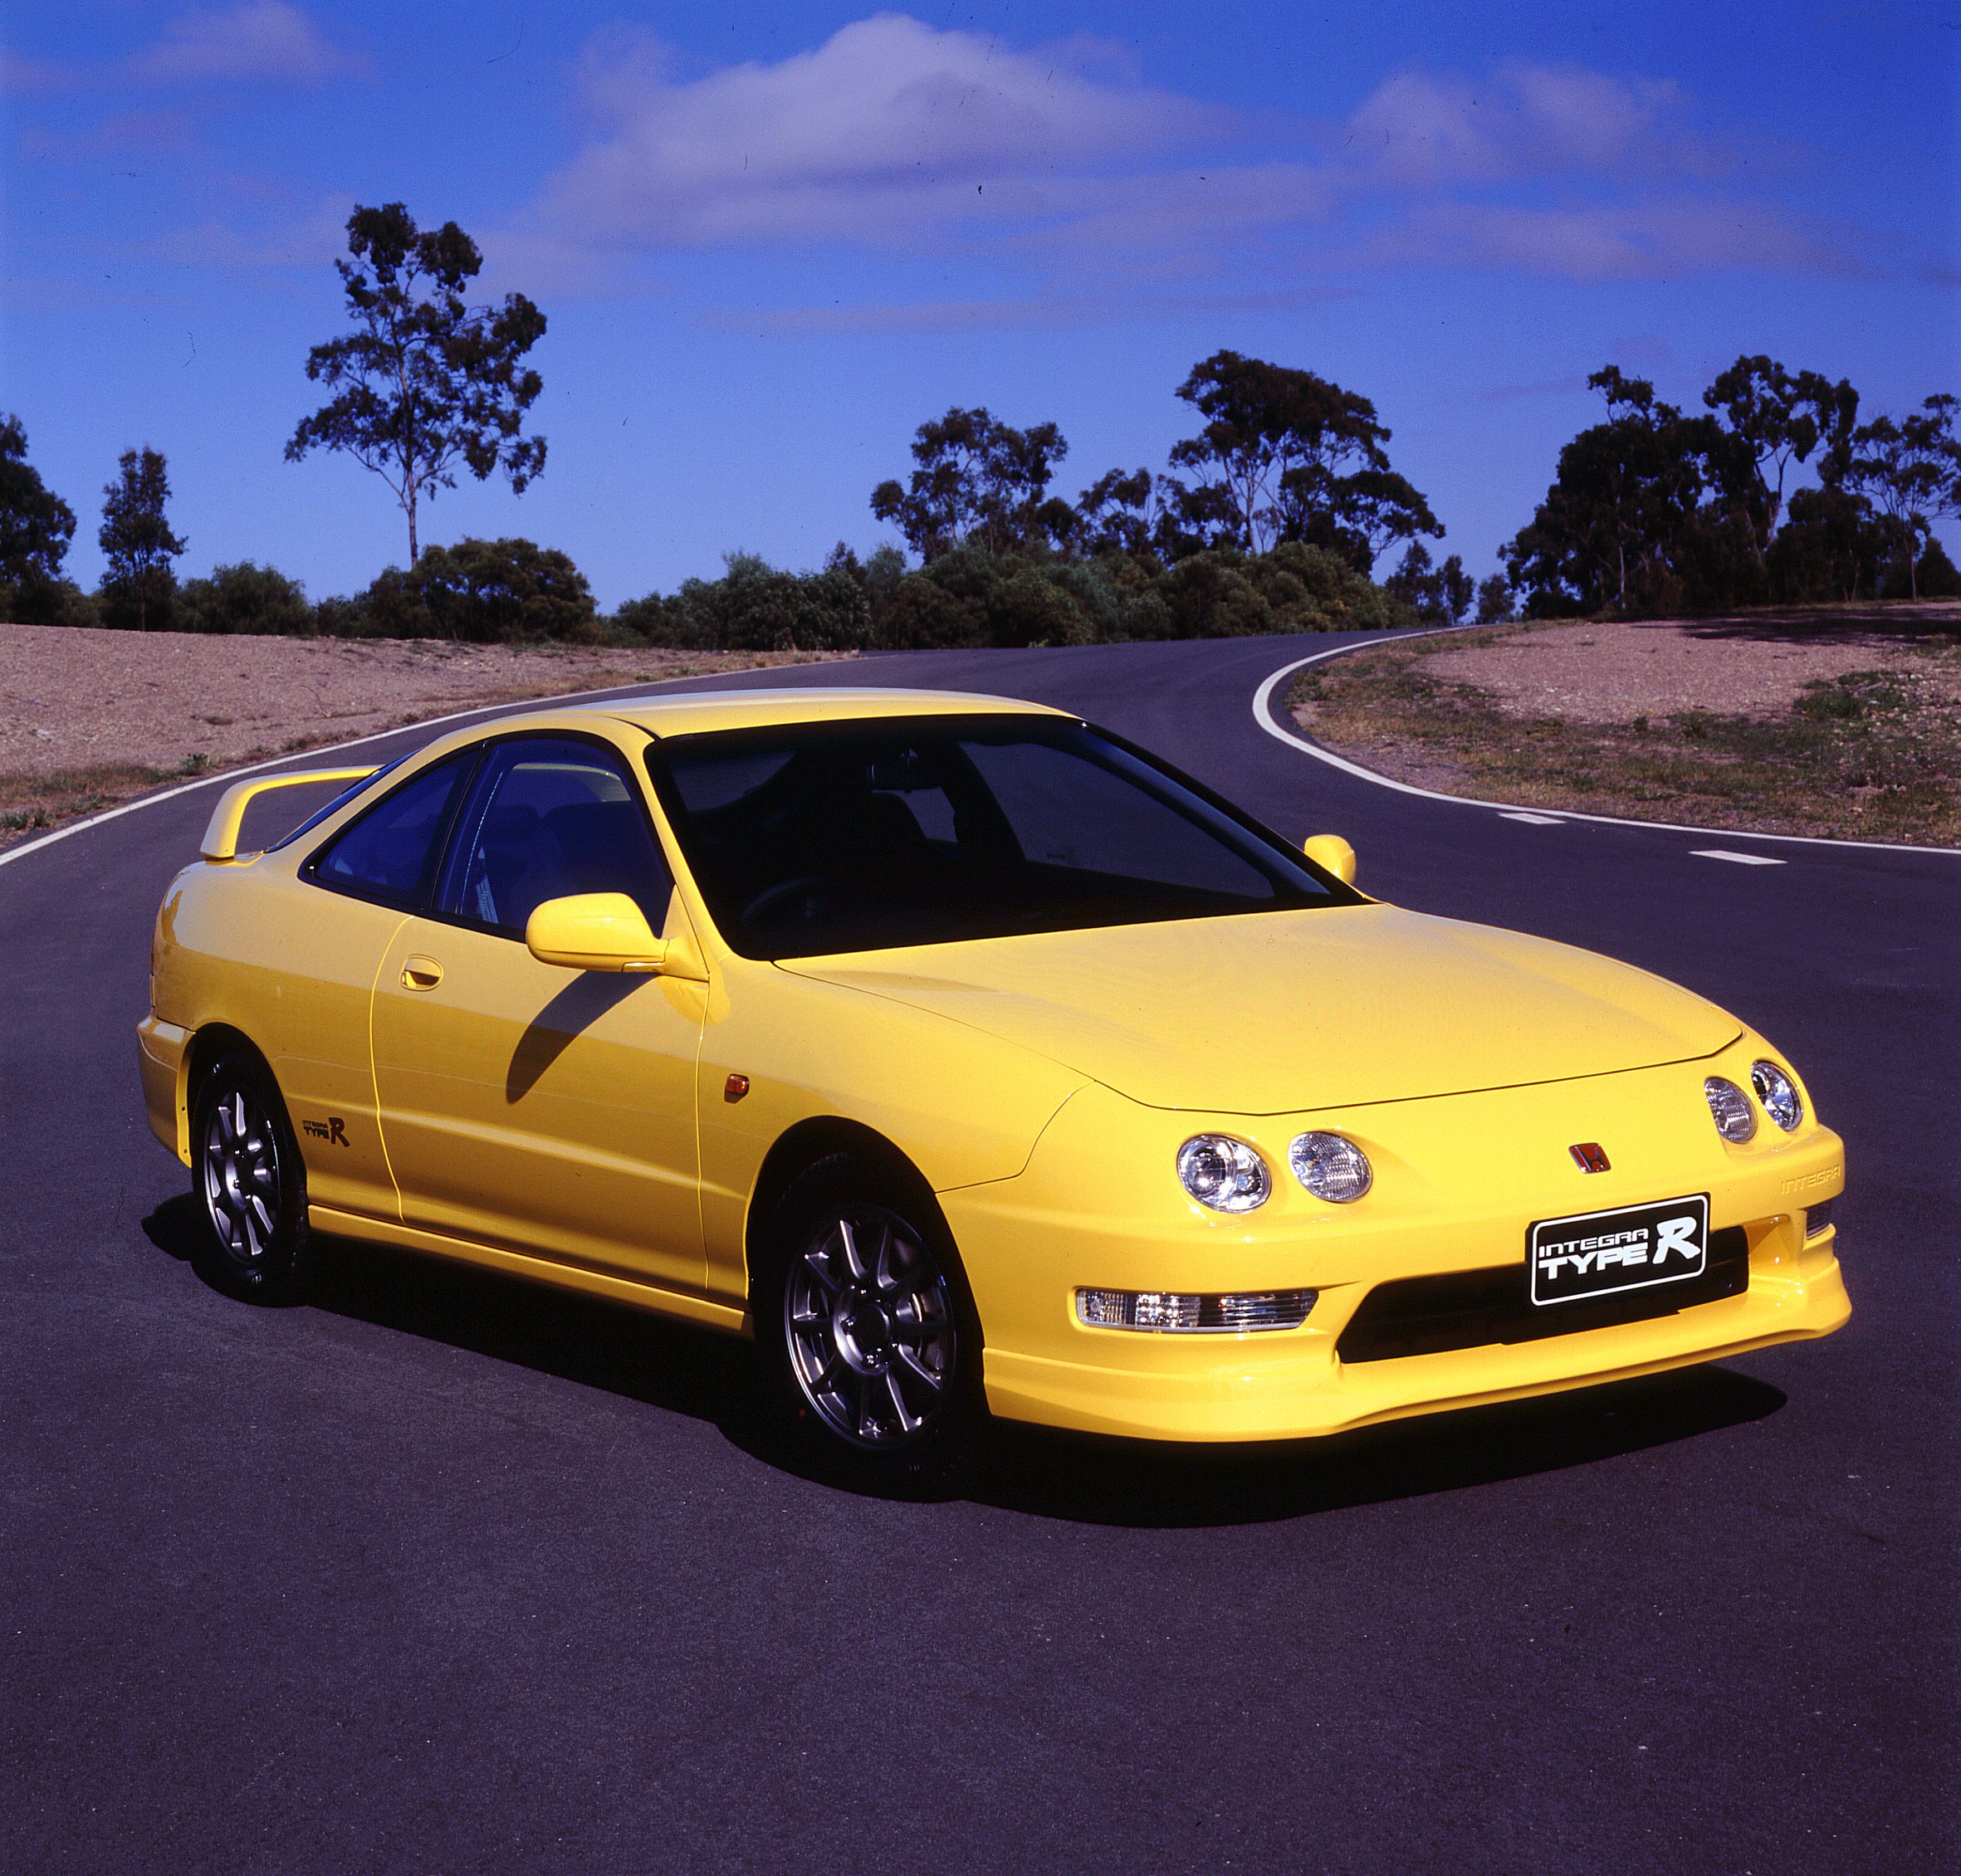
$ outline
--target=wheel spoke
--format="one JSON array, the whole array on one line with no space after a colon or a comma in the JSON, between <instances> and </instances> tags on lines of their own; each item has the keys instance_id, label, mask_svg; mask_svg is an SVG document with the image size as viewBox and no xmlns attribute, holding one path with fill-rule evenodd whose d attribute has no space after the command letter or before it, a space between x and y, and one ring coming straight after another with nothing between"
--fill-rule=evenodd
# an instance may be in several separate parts
<instances>
[{"instance_id":1,"label":"wheel spoke","mask_svg":"<svg viewBox=\"0 0 1961 1876\"><path fill-rule=\"evenodd\" d=\"M857 1243L851 1223L848 1219L840 1217L837 1221L836 1234L841 1245L845 1267L853 1282L862 1282L866 1279L867 1271Z\"/></svg>"},{"instance_id":2,"label":"wheel spoke","mask_svg":"<svg viewBox=\"0 0 1961 1876\"><path fill-rule=\"evenodd\" d=\"M888 1292L897 1288L899 1282L898 1238L888 1222L881 1221L879 1247L873 1267L873 1281L875 1287L881 1292Z\"/></svg>"},{"instance_id":3,"label":"wheel spoke","mask_svg":"<svg viewBox=\"0 0 1961 1876\"><path fill-rule=\"evenodd\" d=\"M951 1326L936 1292L925 1292L901 1300L912 1305L912 1317L898 1317L893 1322L894 1336L915 1344L935 1340Z\"/></svg>"},{"instance_id":4,"label":"wheel spoke","mask_svg":"<svg viewBox=\"0 0 1961 1876\"><path fill-rule=\"evenodd\" d=\"M909 1434L916 1431L923 1422L923 1416L915 1416L909 1410L906 1404L897 1369L888 1369L883 1377L884 1390L888 1397L901 1432Z\"/></svg>"},{"instance_id":5,"label":"wheel spoke","mask_svg":"<svg viewBox=\"0 0 1961 1876\"><path fill-rule=\"evenodd\" d=\"M911 1347L902 1343L895 1345L896 1365L892 1371L895 1378L902 1370L926 1385L936 1398L945 1385L943 1375L926 1365L919 1355Z\"/></svg>"},{"instance_id":6,"label":"wheel spoke","mask_svg":"<svg viewBox=\"0 0 1961 1876\"><path fill-rule=\"evenodd\" d=\"M829 1267L828 1244L814 1246L805 1253L803 1260L804 1266L824 1291L834 1295L841 1287L839 1281Z\"/></svg>"}]
</instances>

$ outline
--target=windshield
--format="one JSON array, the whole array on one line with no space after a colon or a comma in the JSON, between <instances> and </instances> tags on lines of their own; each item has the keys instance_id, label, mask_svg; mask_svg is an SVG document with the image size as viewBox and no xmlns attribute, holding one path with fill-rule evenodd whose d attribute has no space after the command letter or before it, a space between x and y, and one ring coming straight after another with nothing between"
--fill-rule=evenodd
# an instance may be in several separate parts
<instances>
[{"instance_id":1,"label":"windshield","mask_svg":"<svg viewBox=\"0 0 1961 1876\"><path fill-rule=\"evenodd\" d=\"M1067 720L1000 715L808 725L668 739L649 750L648 765L710 911L727 941L751 958L797 957L1046 931L1358 903L1361 897L1200 788L1103 735Z\"/></svg>"}]
</instances>

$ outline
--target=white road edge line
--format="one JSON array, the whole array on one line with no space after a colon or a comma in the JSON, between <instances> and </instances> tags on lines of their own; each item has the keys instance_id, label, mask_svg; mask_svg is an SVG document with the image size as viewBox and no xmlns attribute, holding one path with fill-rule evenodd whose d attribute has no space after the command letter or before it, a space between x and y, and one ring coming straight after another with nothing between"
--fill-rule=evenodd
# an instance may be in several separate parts
<instances>
[{"instance_id":1,"label":"white road edge line","mask_svg":"<svg viewBox=\"0 0 1961 1876\"><path fill-rule=\"evenodd\" d=\"M487 705L418 721L347 740L292 752L235 768L218 769L198 779L104 810L0 852L0 867L90 828L203 788L229 784L254 774L301 762L375 742L478 716L549 707L686 679L649 679L644 686L609 686L546 697Z\"/></svg>"},{"instance_id":2,"label":"white road edge line","mask_svg":"<svg viewBox=\"0 0 1961 1876\"><path fill-rule=\"evenodd\" d=\"M1719 849L1691 849L1691 856L1750 866L1778 866L1789 863L1783 859L1767 855L1743 853Z\"/></svg>"},{"instance_id":3,"label":"white road edge line","mask_svg":"<svg viewBox=\"0 0 1961 1876\"><path fill-rule=\"evenodd\" d=\"M1355 778L1402 794L1440 803L1489 809L1514 818L1519 814L1517 805L1445 794L1398 780L1356 764L1280 725L1271 711L1271 698L1280 684L1298 670L1328 658L1393 640L1378 637L1330 648L1289 662L1264 678L1253 696L1252 711L1257 725L1274 738ZM1799 836L1647 821L1578 811L1561 810L1553 818L1662 832L1674 832L1795 844L1961 857L1961 849L1813 836Z\"/></svg>"}]
</instances>

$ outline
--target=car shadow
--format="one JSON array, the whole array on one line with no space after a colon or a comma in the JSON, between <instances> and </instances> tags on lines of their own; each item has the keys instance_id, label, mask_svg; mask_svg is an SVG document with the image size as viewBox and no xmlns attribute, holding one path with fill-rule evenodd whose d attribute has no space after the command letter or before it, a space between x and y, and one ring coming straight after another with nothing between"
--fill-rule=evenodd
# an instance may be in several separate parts
<instances>
[{"instance_id":1,"label":"car shadow","mask_svg":"<svg viewBox=\"0 0 1961 1876\"><path fill-rule=\"evenodd\" d=\"M646 975L586 971L576 975L542 1008L521 1036L507 1072L506 1098L513 1106L527 1095L565 1050L600 1017L653 980Z\"/></svg>"},{"instance_id":2,"label":"car shadow","mask_svg":"<svg viewBox=\"0 0 1961 1876\"><path fill-rule=\"evenodd\" d=\"M1748 1424L1778 1412L1787 1397L1772 1385L1719 1366L1704 1365L1528 1400L1433 1414L1317 1439L1252 1445L1191 1446L1077 1434L995 1421L957 1475L932 1491L904 1496L964 1500L1058 1521L1137 1528L1179 1528L1269 1522L1484 1485L1599 1463ZM713 1424L731 1444L760 1462L824 1484L839 1483L780 1440L757 1408L758 1381L752 1345L619 1305L387 1247L321 1238L310 1306L487 1356ZM151 1243L188 1263L204 1224L188 1194L169 1199L142 1222Z\"/></svg>"}]
</instances>

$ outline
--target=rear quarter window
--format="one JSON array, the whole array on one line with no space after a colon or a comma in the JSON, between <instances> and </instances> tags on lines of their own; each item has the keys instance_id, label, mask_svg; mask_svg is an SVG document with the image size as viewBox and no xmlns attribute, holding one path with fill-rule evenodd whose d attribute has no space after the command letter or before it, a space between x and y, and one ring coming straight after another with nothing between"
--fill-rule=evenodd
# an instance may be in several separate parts
<instances>
[{"instance_id":1,"label":"rear quarter window","mask_svg":"<svg viewBox=\"0 0 1961 1876\"><path fill-rule=\"evenodd\" d=\"M306 873L321 884L406 906L422 906L428 900L458 791L478 752L472 749L441 760L400 784L315 854L306 864Z\"/></svg>"}]
</instances>

